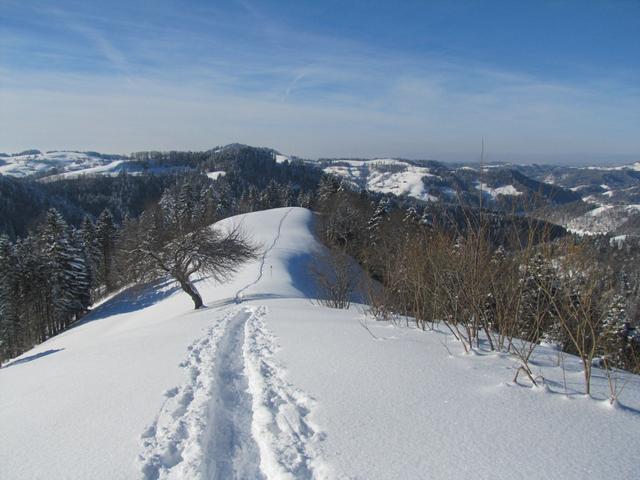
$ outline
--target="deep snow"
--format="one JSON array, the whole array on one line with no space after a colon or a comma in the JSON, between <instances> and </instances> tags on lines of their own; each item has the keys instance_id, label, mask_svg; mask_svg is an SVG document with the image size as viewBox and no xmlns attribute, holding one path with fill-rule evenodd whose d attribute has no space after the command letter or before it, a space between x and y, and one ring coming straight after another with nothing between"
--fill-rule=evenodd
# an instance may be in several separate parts
<instances>
[{"instance_id":1,"label":"deep snow","mask_svg":"<svg viewBox=\"0 0 640 480\"><path fill-rule=\"evenodd\" d=\"M266 251L263 257L247 265L225 285L197 282L208 308L194 312L189 297L167 283L125 291L100 305L78 326L42 344L0 370L0 479L242 478L356 478L361 479L440 478L638 478L637 453L640 449L640 380L632 376L616 409L606 403L606 383L601 371L596 371L594 399L581 395L582 372L575 358L565 356L566 379L558 365L558 352L540 347L533 368L548 380L545 389L510 383L518 364L508 356L480 351L466 356L449 334L381 324L365 317L359 304L344 312L318 306L307 267L321 248L312 236L313 215L305 209L293 208L254 213L223 222L241 224Z\"/></svg>"}]
</instances>

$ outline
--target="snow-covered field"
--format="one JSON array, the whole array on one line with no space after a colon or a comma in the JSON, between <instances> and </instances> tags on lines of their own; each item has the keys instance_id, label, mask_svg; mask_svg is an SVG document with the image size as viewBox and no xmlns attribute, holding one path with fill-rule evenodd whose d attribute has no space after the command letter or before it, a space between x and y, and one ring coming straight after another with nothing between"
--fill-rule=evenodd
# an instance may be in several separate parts
<instances>
[{"instance_id":1,"label":"snow-covered field","mask_svg":"<svg viewBox=\"0 0 640 480\"><path fill-rule=\"evenodd\" d=\"M324 168L325 173L341 176L348 182L357 187L380 193L389 193L400 196L407 195L424 201L436 201L437 197L429 194L425 188L422 178L434 176L428 168L414 165L404 161L393 159L376 159L372 160L339 160L337 165L331 165Z\"/></svg>"},{"instance_id":2,"label":"snow-covered field","mask_svg":"<svg viewBox=\"0 0 640 480\"><path fill-rule=\"evenodd\" d=\"M476 186L476 189L481 190L492 197L496 199L499 195L512 196L517 196L523 194L513 185L509 185L493 188L484 183L479 182Z\"/></svg>"},{"instance_id":3,"label":"snow-covered field","mask_svg":"<svg viewBox=\"0 0 640 480\"><path fill-rule=\"evenodd\" d=\"M37 173L41 174L54 169L60 178L68 178L82 174L107 174L111 172L117 172L124 159L116 160L106 159L86 153L71 151L53 151L44 153L34 153L0 158L0 174L23 177Z\"/></svg>"},{"instance_id":4,"label":"snow-covered field","mask_svg":"<svg viewBox=\"0 0 640 480\"><path fill-rule=\"evenodd\" d=\"M640 211L640 205L636 204L624 205L605 205L601 205L569 221L566 226L569 230L575 233L591 235L604 234L613 231L621 226Z\"/></svg>"},{"instance_id":5,"label":"snow-covered field","mask_svg":"<svg viewBox=\"0 0 640 480\"><path fill-rule=\"evenodd\" d=\"M221 177L222 177L226 175L226 172L224 171L215 171L213 172L208 172L206 173L207 177L213 180L217 180Z\"/></svg>"},{"instance_id":6,"label":"snow-covered field","mask_svg":"<svg viewBox=\"0 0 640 480\"><path fill-rule=\"evenodd\" d=\"M554 350L541 347L533 360L534 370L546 378L544 389L510 383L518 365L511 357L481 350L467 356L447 332L428 332L371 321L357 304L347 311L318 306L307 266L322 247L313 239L311 212L297 207L249 214L225 222L240 222L266 250L264 257L247 265L224 286L204 281L197 283L208 308L193 312L190 298L168 283L123 292L100 305L78 326L39 346L0 369L0 479L56 479L201 478L334 479L511 478L638 478L637 453L640 449L640 379L632 376L616 408L606 403L606 379L596 370L594 399L582 396L582 373L576 359L566 356L564 375Z\"/></svg>"}]
</instances>

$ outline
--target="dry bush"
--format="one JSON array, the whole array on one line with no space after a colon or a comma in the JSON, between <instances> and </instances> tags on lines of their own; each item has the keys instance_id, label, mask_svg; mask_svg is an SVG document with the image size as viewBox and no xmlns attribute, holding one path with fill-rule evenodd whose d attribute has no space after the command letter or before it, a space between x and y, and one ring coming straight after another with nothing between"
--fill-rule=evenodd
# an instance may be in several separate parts
<instances>
[{"instance_id":1,"label":"dry bush","mask_svg":"<svg viewBox=\"0 0 640 480\"><path fill-rule=\"evenodd\" d=\"M602 272L594 270L592 260L587 250L566 241L562 254L557 258L558 268L562 276L562 283L556 292L552 292L542 284L541 289L548 299L555 318L567 340L566 347L580 358L584 372L585 393L590 395L591 385L592 365L600 346L601 339L600 330L614 292L611 284L607 281Z\"/></svg>"},{"instance_id":2,"label":"dry bush","mask_svg":"<svg viewBox=\"0 0 640 480\"><path fill-rule=\"evenodd\" d=\"M315 263L311 268L311 272L315 282L319 290L319 303L332 308L345 309L349 308L353 294L358 284L360 275L359 268L350 256L345 253L343 249L335 247L333 248L327 248L324 253L317 257Z\"/></svg>"}]
</instances>

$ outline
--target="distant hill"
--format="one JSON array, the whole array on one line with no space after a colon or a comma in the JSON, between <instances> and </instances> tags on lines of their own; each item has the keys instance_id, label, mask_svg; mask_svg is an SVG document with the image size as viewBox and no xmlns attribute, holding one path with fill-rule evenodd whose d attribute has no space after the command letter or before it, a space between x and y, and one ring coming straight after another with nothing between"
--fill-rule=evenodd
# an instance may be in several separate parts
<instances>
[{"instance_id":1,"label":"distant hill","mask_svg":"<svg viewBox=\"0 0 640 480\"><path fill-rule=\"evenodd\" d=\"M278 175L271 165L286 162L296 162L320 168L324 172L341 178L349 188L405 197L423 202L437 202L454 205L460 204L497 210L522 212L536 210L541 217L582 233L603 233L640 235L640 161L630 165L577 167L550 165L520 165L505 163L486 164L481 172L477 164L453 164L430 160L410 160L393 158L304 160L285 155L270 147L256 147L233 143L201 152L153 151L136 153L126 156L105 154L97 152L27 150L19 153L0 155L0 174L49 181L74 178L79 176L116 175L124 171L136 175L187 169L204 173L233 171L241 175L250 175L257 165L262 175ZM252 165L248 171L243 165Z\"/></svg>"}]
</instances>

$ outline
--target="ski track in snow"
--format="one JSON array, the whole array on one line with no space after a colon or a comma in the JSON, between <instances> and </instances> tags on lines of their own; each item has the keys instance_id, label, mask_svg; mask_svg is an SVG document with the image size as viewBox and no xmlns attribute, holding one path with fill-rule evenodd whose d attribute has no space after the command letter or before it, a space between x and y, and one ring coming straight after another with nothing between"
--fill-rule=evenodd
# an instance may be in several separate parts
<instances>
[{"instance_id":1,"label":"ski track in snow","mask_svg":"<svg viewBox=\"0 0 640 480\"><path fill-rule=\"evenodd\" d=\"M156 418L141 436L141 450L137 460L142 480L180 479L268 479L327 479L336 477L322 458L320 445L325 436L309 418L314 402L309 396L286 381L284 368L275 361L274 355L277 348L276 339L264 323L265 306L248 306L243 308L235 307L225 310L220 319L189 347L187 359L180 364L186 374L186 382L165 392L166 399ZM280 235L282 224L291 210L287 210L280 221L276 237L263 255L257 279L236 292L236 300L240 301L242 293L261 280L267 254L275 247Z\"/></svg>"}]
</instances>

